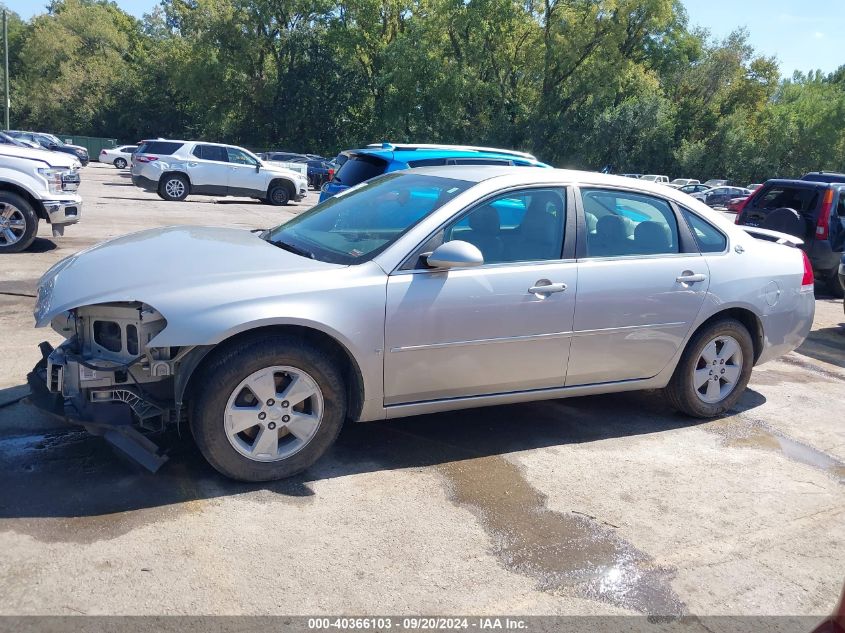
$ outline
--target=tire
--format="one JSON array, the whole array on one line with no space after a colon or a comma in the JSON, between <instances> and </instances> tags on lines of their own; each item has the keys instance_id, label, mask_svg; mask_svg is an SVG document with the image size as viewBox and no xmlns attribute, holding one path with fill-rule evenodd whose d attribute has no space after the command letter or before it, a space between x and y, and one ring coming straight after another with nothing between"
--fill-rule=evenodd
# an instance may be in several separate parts
<instances>
[{"instance_id":1,"label":"tire","mask_svg":"<svg viewBox=\"0 0 845 633\"><path fill-rule=\"evenodd\" d=\"M37 236L38 222L38 216L29 202L17 194L0 190L0 254L21 252L29 247Z\"/></svg>"},{"instance_id":2,"label":"tire","mask_svg":"<svg viewBox=\"0 0 845 633\"><path fill-rule=\"evenodd\" d=\"M771 210L761 224L760 228L777 231L791 235L800 239L807 239L807 224L803 217L796 209L784 207Z\"/></svg>"},{"instance_id":3,"label":"tire","mask_svg":"<svg viewBox=\"0 0 845 633\"><path fill-rule=\"evenodd\" d=\"M828 289L835 299L842 299L845 295L845 291L838 275L838 268L834 268L829 275L827 279L827 285Z\"/></svg>"},{"instance_id":4,"label":"tire","mask_svg":"<svg viewBox=\"0 0 845 633\"><path fill-rule=\"evenodd\" d=\"M119 169L123 169L127 167L127 162L124 158L120 157L117 157L113 162L114 166Z\"/></svg>"},{"instance_id":5,"label":"tire","mask_svg":"<svg viewBox=\"0 0 845 633\"><path fill-rule=\"evenodd\" d=\"M284 206L288 204L290 199L290 195L286 186L281 184L276 184L269 187L267 199L268 203L274 206Z\"/></svg>"},{"instance_id":6,"label":"tire","mask_svg":"<svg viewBox=\"0 0 845 633\"><path fill-rule=\"evenodd\" d=\"M754 361L754 351L751 336L743 324L733 319L723 319L710 324L697 331L690 340L665 391L666 396L674 408L690 416L701 418L709 418L721 415L732 408L742 395L749 381ZM724 348L730 339L737 345L741 359L734 354L727 356L733 347ZM731 384L725 379L733 374L732 367L736 367L736 377ZM717 352L714 357L707 348L720 339L724 344L717 343L712 349ZM702 378L706 379L697 390L695 382ZM718 399L707 401L717 395L716 388L710 384L718 385ZM712 355L715 365L708 362ZM710 376L718 378L711 383ZM699 375L699 371L709 372Z\"/></svg>"},{"instance_id":7,"label":"tire","mask_svg":"<svg viewBox=\"0 0 845 633\"><path fill-rule=\"evenodd\" d=\"M222 350L201 370L194 384L201 385L191 404L190 426L197 445L208 462L220 473L235 480L254 482L275 480L292 476L306 469L322 456L335 440L345 419L347 406L345 384L334 360L321 348L290 336L272 335L241 340ZM296 384L306 387L299 395L316 388L315 393L300 403L293 402L296 396L285 381L296 375ZM231 424L249 424L255 414L255 424L240 432ZM274 387L268 387L266 379L269 372L277 379ZM276 437L261 447L264 435ZM319 418L316 427L312 429L315 416ZM265 398L258 399L256 392L262 392ZM250 384L262 386L253 391ZM291 405L284 399L288 395Z\"/></svg>"},{"instance_id":8,"label":"tire","mask_svg":"<svg viewBox=\"0 0 845 633\"><path fill-rule=\"evenodd\" d=\"M190 186L188 180L184 175L178 174L168 174L162 178L159 184L158 193L164 200L171 201L182 201L188 196Z\"/></svg>"}]
</instances>

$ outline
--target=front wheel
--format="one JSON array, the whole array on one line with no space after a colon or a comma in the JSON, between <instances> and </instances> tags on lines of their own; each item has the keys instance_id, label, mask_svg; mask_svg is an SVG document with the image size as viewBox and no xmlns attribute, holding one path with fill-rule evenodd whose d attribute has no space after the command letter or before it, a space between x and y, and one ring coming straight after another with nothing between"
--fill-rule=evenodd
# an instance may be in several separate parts
<instances>
[{"instance_id":1,"label":"front wheel","mask_svg":"<svg viewBox=\"0 0 845 633\"><path fill-rule=\"evenodd\" d=\"M161 179L158 192L161 198L168 201L182 201L187 197L189 190L189 183L186 177L180 174L170 174Z\"/></svg>"},{"instance_id":2,"label":"front wheel","mask_svg":"<svg viewBox=\"0 0 845 633\"><path fill-rule=\"evenodd\" d=\"M748 384L753 366L754 354L751 336L743 324L733 319L725 319L710 324L694 334L687 346L665 392L673 407L693 417L708 418L723 414L736 404Z\"/></svg>"},{"instance_id":3,"label":"front wheel","mask_svg":"<svg viewBox=\"0 0 845 633\"><path fill-rule=\"evenodd\" d=\"M127 162L124 158L120 157L119 157L115 159L113 163L115 167L119 169L123 169L127 167Z\"/></svg>"},{"instance_id":4,"label":"front wheel","mask_svg":"<svg viewBox=\"0 0 845 633\"><path fill-rule=\"evenodd\" d=\"M29 247L36 237L38 225L38 217L29 202L20 196L14 193L2 191L0 195L0 253L14 253L22 251Z\"/></svg>"},{"instance_id":5,"label":"front wheel","mask_svg":"<svg viewBox=\"0 0 845 633\"><path fill-rule=\"evenodd\" d=\"M199 376L200 391L193 400L191 411L191 429L199 449L214 468L228 477L243 481L268 481L292 476L312 465L335 441L346 415L346 390L334 360L320 348L286 336L272 336L247 340L233 345L215 357Z\"/></svg>"},{"instance_id":6,"label":"front wheel","mask_svg":"<svg viewBox=\"0 0 845 633\"><path fill-rule=\"evenodd\" d=\"M286 186L280 184L276 184L269 189L267 199L270 204L276 206L283 206L288 204L290 199L290 195Z\"/></svg>"}]
</instances>

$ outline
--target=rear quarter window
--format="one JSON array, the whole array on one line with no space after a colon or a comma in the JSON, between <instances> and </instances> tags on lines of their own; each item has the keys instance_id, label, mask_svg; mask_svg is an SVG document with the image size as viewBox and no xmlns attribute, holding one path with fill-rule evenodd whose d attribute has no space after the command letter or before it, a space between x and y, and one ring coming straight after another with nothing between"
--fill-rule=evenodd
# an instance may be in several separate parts
<instances>
[{"instance_id":1,"label":"rear quarter window","mask_svg":"<svg viewBox=\"0 0 845 633\"><path fill-rule=\"evenodd\" d=\"M814 188L783 185L774 185L765 189L754 198L753 204L755 208L768 210L782 208L790 208L803 213L814 210L818 204L819 196L818 190Z\"/></svg>"},{"instance_id":2,"label":"rear quarter window","mask_svg":"<svg viewBox=\"0 0 845 633\"><path fill-rule=\"evenodd\" d=\"M692 232L700 252L705 253L717 253L725 251L727 247L727 239L725 235L708 222L688 210L683 209L683 215Z\"/></svg>"}]
</instances>

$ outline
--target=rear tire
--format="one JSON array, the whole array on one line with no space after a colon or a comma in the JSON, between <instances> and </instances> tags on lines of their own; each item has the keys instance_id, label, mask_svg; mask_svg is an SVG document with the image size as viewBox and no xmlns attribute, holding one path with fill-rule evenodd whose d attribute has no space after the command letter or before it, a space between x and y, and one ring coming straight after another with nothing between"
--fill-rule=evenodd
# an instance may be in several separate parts
<instances>
[{"instance_id":1,"label":"rear tire","mask_svg":"<svg viewBox=\"0 0 845 633\"><path fill-rule=\"evenodd\" d=\"M827 287L834 298L841 299L845 296L845 291L838 275L838 268L835 268L829 275L827 281Z\"/></svg>"},{"instance_id":2,"label":"rear tire","mask_svg":"<svg viewBox=\"0 0 845 633\"><path fill-rule=\"evenodd\" d=\"M236 480L253 482L274 480L292 476L306 469L321 457L336 439L346 416L347 402L343 379L332 357L319 347L287 335L271 335L242 340L221 351L197 376L198 393L192 398L190 424L197 445L210 464L222 474ZM312 394L301 400L304 393ZM266 382L268 374L273 382Z\"/></svg>"},{"instance_id":3,"label":"rear tire","mask_svg":"<svg viewBox=\"0 0 845 633\"><path fill-rule=\"evenodd\" d=\"M754 351L751 336L743 324L733 319L726 318L707 325L693 335L684 351L672 377L664 392L674 408L690 416L701 418L709 418L721 415L733 407L742 395L749 381L754 361Z\"/></svg>"},{"instance_id":4,"label":"rear tire","mask_svg":"<svg viewBox=\"0 0 845 633\"><path fill-rule=\"evenodd\" d=\"M21 252L30 246L37 235L38 223L38 216L29 202L20 196L12 192L0 191L0 254Z\"/></svg>"},{"instance_id":5,"label":"rear tire","mask_svg":"<svg viewBox=\"0 0 845 633\"><path fill-rule=\"evenodd\" d=\"M185 199L189 192L189 182L187 178L180 174L170 174L163 177L159 184L158 193L161 198L168 201L181 201Z\"/></svg>"},{"instance_id":6,"label":"rear tire","mask_svg":"<svg viewBox=\"0 0 845 633\"><path fill-rule=\"evenodd\" d=\"M114 166L119 169L123 169L127 167L127 162L124 158L120 157L117 157L113 162Z\"/></svg>"}]
</instances>

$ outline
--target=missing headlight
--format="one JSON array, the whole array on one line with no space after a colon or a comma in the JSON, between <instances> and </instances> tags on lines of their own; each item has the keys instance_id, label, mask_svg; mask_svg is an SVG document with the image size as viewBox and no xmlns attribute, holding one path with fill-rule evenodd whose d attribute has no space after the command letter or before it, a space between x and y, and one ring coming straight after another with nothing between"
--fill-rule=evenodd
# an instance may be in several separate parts
<instances>
[{"instance_id":1,"label":"missing headlight","mask_svg":"<svg viewBox=\"0 0 845 633\"><path fill-rule=\"evenodd\" d=\"M122 343L121 328L116 322L110 321L95 321L93 325L94 341L104 349L111 352L119 353L122 349ZM136 347L137 345L137 335L136 337Z\"/></svg>"}]
</instances>

